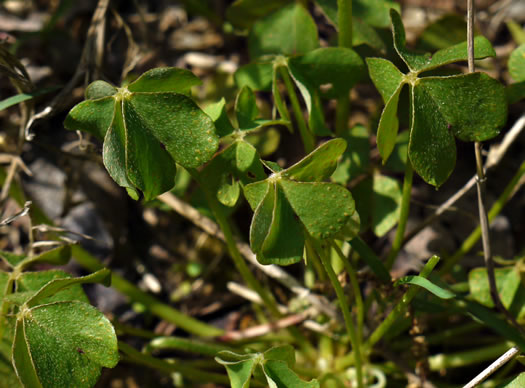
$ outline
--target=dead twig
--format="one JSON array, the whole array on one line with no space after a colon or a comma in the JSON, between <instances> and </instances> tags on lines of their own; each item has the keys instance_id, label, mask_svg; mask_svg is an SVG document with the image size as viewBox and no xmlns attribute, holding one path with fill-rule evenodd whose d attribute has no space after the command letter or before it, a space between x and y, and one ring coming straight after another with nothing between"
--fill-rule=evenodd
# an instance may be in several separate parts
<instances>
[{"instance_id":1,"label":"dead twig","mask_svg":"<svg viewBox=\"0 0 525 388\"><path fill-rule=\"evenodd\" d=\"M105 32L105 18L109 3L109 0L99 0L87 33L87 38L82 53L81 57L74 74L71 79L53 99L50 104L38 113L32 116L25 126L25 136L27 140L31 140L33 136L30 134L30 130L34 124L38 121L56 113L59 109L69 98L72 90L84 76L84 82L87 84L90 80L99 78L99 74L103 59Z\"/></svg>"},{"instance_id":2,"label":"dead twig","mask_svg":"<svg viewBox=\"0 0 525 388\"><path fill-rule=\"evenodd\" d=\"M498 165L510 147L525 127L525 113L516 121L510 130L505 136L500 144L491 146L490 150L486 159L484 167L485 172ZM447 211L476 184L476 174L469 181L445 202L435 209L436 210L422 222L406 235L403 241L402 246L406 244L427 226L434 222L440 215Z\"/></svg>"},{"instance_id":3,"label":"dead twig","mask_svg":"<svg viewBox=\"0 0 525 388\"><path fill-rule=\"evenodd\" d=\"M315 309L311 308L299 313L290 315L276 321L265 324L254 326L241 331L230 331L223 335L217 338L220 341L228 342L233 341L238 341L265 335L272 332L296 325L304 321L314 313Z\"/></svg>"},{"instance_id":4,"label":"dead twig","mask_svg":"<svg viewBox=\"0 0 525 388\"><path fill-rule=\"evenodd\" d=\"M516 347L512 347L484 370L462 388L473 388L480 384L487 378L513 358L520 352Z\"/></svg>"}]
</instances>

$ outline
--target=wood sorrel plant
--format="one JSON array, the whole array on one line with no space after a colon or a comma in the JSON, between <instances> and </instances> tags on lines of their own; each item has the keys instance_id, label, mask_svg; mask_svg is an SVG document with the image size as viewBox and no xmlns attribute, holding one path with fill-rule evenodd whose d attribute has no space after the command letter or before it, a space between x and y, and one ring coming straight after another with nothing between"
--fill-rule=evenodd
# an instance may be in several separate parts
<instances>
[{"instance_id":1,"label":"wood sorrel plant","mask_svg":"<svg viewBox=\"0 0 525 388\"><path fill-rule=\"evenodd\" d=\"M44 263L63 265L67 263L71 256L70 246L62 246L36 255L17 255L7 252L0 252L1 259L10 268L9 272L0 271L0 293L2 318L0 322L1 354L1 387L92 387L99 378L101 367L113 368L118 362L117 339L112 325L102 313L90 305L80 284L101 283L109 287L111 276L109 270L103 269L85 277L75 278L61 270L50 270L31 272L26 270L32 266Z\"/></svg>"},{"instance_id":2,"label":"wood sorrel plant","mask_svg":"<svg viewBox=\"0 0 525 388\"><path fill-rule=\"evenodd\" d=\"M320 47L318 28L305 1L272 0L268 1L236 0L227 11L231 24L248 30L248 47L253 62L239 68L234 77L239 90L231 111L225 99L201 109L191 98L191 88L201 83L189 70L168 67L149 70L130 83L119 87L97 80L86 88L85 99L70 111L64 123L66 129L85 131L102 141L102 160L110 176L136 200L152 201L173 188L178 172L185 170L197 183L220 230L209 232L226 241L228 251L243 280L257 295L244 293L268 310L266 332L274 328L286 329L286 335L265 342L242 332L243 345L177 337L155 337L141 353L122 341L118 345L124 360L180 375L191 384L212 382L239 388L268 385L272 387L400 386L397 370L385 377L383 362L391 354L410 347L410 343L392 340L420 318L414 313L412 323L405 315L429 309L473 316L499 334L497 352L501 352L501 337L524 349L525 341L519 332L493 312L485 269L472 270L461 285L449 285L431 275L440 259L433 255L417 275L405 276L392 282L390 270L403 244L411 196L413 170L435 188L444 184L456 165L456 140L478 142L494 138L507 119L507 102L521 99L523 45L512 54L508 67L517 84L506 94L502 84L484 73L443 75L441 67L467 59L467 43L458 43L429 55L408 50L398 4L388 0L319 0L314 2L338 31L338 47ZM39 262L62 263L69 255L69 246L38 255L18 256L4 252L0 254L10 271L0 272L2 353L9 384L31 387L93 386L102 367L113 367L118 360L117 343L111 324L96 310L89 306L79 284L108 281L107 269L75 280L61 271L23 272L29 265ZM307 275L315 279L305 288L283 270L272 267L273 275L298 294L314 296L315 282L331 282L342 316L328 313L326 298L310 299L306 309L278 305L273 294L257 278L244 260L255 255L256 265L291 265L305 258ZM377 130L377 147L384 166L375 165L370 153L369 130L363 126L348 128L351 88L366 79L367 72L385 103ZM224 341L235 336L174 310L115 275L114 287L149 308L152 313L197 337L217 337ZM297 162L286 166L264 158L249 139L269 126L280 126L292 132L297 129L305 151ZM523 259L495 271L503 304L521 320L525 315L525 294L521 279ZM226 369L227 377L212 366L178 360L168 363L151 353L162 348L212 357ZM376 236L383 236L398 223L397 232L387 259L382 261L360 233L371 227ZM253 213L248 235L251 251L236 236L237 227L229 216L245 198ZM408 89L409 120L408 131L400 133L399 106L403 88ZM273 98L272 118L261 118L256 92L267 93ZM448 356L438 354L425 360L426 372L450 368ZM488 39L477 37L474 56L479 59L496 55ZM101 265L77 246L76 259L94 272ZM307 333L289 324L315 317L318 333ZM523 164L497 203L501 207L525 172ZM378 55L395 51L405 69ZM337 100L333 122L329 122L326 100ZM405 172L403 187L384 171ZM392 48L379 30L392 24ZM214 226L213 221L200 215L193 218ZM348 274L348 287L343 287L341 270ZM476 357L460 355L464 366ZM122 333L134 331L119 324ZM444 338L441 326L434 336Z\"/></svg>"}]
</instances>

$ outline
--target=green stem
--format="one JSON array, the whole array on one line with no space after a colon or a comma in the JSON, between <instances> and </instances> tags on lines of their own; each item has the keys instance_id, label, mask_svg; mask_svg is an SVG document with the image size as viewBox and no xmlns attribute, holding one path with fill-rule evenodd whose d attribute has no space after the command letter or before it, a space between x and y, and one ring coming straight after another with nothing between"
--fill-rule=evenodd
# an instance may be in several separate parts
<instances>
[{"instance_id":1,"label":"green stem","mask_svg":"<svg viewBox=\"0 0 525 388\"><path fill-rule=\"evenodd\" d=\"M249 268L241 254L236 244L232 229L228 220L214 194L210 192L206 185L202 180L197 170L193 169L188 170L197 183L198 182L205 195L206 199L215 218L225 237L226 244L231 258L245 283L260 296L263 302L270 312L275 316L280 316L276 303L271 294L267 292L257 280Z\"/></svg>"},{"instance_id":2,"label":"green stem","mask_svg":"<svg viewBox=\"0 0 525 388\"><path fill-rule=\"evenodd\" d=\"M209 372L194 368L183 364L178 361L172 362L168 362L140 352L124 342L120 341L118 342L119 349L126 357L124 358L126 361L145 366L170 374L174 372L181 373L184 377L186 379L195 383L215 383L229 385L229 378L223 374Z\"/></svg>"},{"instance_id":3,"label":"green stem","mask_svg":"<svg viewBox=\"0 0 525 388\"><path fill-rule=\"evenodd\" d=\"M338 45L342 47L352 48L352 0L337 0L338 14Z\"/></svg>"},{"instance_id":4,"label":"green stem","mask_svg":"<svg viewBox=\"0 0 525 388\"><path fill-rule=\"evenodd\" d=\"M509 199L520 182L521 178L525 175L525 162L523 162L518 170L509 183L505 188L503 192L491 208L488 214L488 219L490 223L501 211ZM452 267L458 263L464 256L467 253L471 250L481 237L481 228L478 226L464 241L460 248L448 259L441 269L439 273L444 274L448 273Z\"/></svg>"},{"instance_id":5,"label":"green stem","mask_svg":"<svg viewBox=\"0 0 525 388\"><path fill-rule=\"evenodd\" d=\"M336 121L335 125L336 135L341 136L346 132L348 128L348 124L350 113L350 100L349 93L345 93L337 99L336 112Z\"/></svg>"},{"instance_id":6,"label":"green stem","mask_svg":"<svg viewBox=\"0 0 525 388\"><path fill-rule=\"evenodd\" d=\"M339 47L352 48L352 0L337 0L338 12L338 43ZM350 102L349 93L346 93L337 99L336 114L336 134L340 136L346 132L350 113Z\"/></svg>"},{"instance_id":7,"label":"green stem","mask_svg":"<svg viewBox=\"0 0 525 388\"><path fill-rule=\"evenodd\" d=\"M358 388L364 388L363 381L361 348L360 339L356 332L345 295L340 283L331 265L330 258L323 254L322 250L310 248L313 251L319 253L321 262L322 262L329 279L336 293L343 315L347 331L349 335L353 351L353 357L355 364L357 383ZM312 242L311 239L307 239L306 244L311 246Z\"/></svg>"},{"instance_id":8,"label":"green stem","mask_svg":"<svg viewBox=\"0 0 525 388\"><path fill-rule=\"evenodd\" d=\"M128 297L132 301L138 302L146 306L151 313L169 322L174 324L192 334L204 337L210 337L222 335L225 331L188 316L184 314L172 307L160 301L149 294L144 292L133 284L114 272L112 274L112 287ZM81 266L93 272L105 267L99 260L77 245L72 245L72 255Z\"/></svg>"},{"instance_id":9,"label":"green stem","mask_svg":"<svg viewBox=\"0 0 525 388\"><path fill-rule=\"evenodd\" d=\"M319 259L317 255L311 250L307 249L306 251L307 255L307 258L314 268L319 281L323 283L327 280L326 275L326 273L323 268L322 264Z\"/></svg>"},{"instance_id":10,"label":"green stem","mask_svg":"<svg viewBox=\"0 0 525 388\"><path fill-rule=\"evenodd\" d=\"M360 343L363 330L364 316L364 305L362 296L357 277L357 274L351 263L350 258L345 256L340 248L335 241L332 241L332 245L338 255L342 261L345 268L349 276L350 280L354 293L357 312L357 325L358 323L357 333L359 338Z\"/></svg>"},{"instance_id":11,"label":"green stem","mask_svg":"<svg viewBox=\"0 0 525 388\"><path fill-rule=\"evenodd\" d=\"M144 292L134 285L115 273L112 273L112 287L127 296L132 300L146 305L153 314L169 322L174 324L192 334L205 337L210 337L222 335L224 331L195 319L184 314L172 307L160 301L154 297ZM72 245L72 255L81 266L94 272L105 267L100 261L78 245ZM38 206L33 203L31 213L35 224L44 224L53 225L53 223ZM26 199L22 191L16 182L13 182L10 189L10 196L21 206L25 203ZM0 170L0 183L5 178L5 174L4 170ZM55 238L51 233L50 238Z\"/></svg>"},{"instance_id":12,"label":"green stem","mask_svg":"<svg viewBox=\"0 0 525 388\"><path fill-rule=\"evenodd\" d=\"M303 114L295 89L290 76L287 69L282 65L279 69L280 73L285 85L292 107L293 112L296 120L306 153L310 153L314 149L315 145L315 140L314 136L308 128L305 120Z\"/></svg>"},{"instance_id":13,"label":"green stem","mask_svg":"<svg viewBox=\"0 0 525 388\"><path fill-rule=\"evenodd\" d=\"M484 327L479 323L475 321L464 324L461 326L449 329L441 330L437 333L425 336L425 343L429 345L438 345L440 344L444 345L450 342L457 341L457 338L465 338L465 335L469 336L478 331ZM405 349L411 346L414 338L408 338L405 340L397 341L392 347L393 349L398 350Z\"/></svg>"},{"instance_id":14,"label":"green stem","mask_svg":"<svg viewBox=\"0 0 525 388\"><path fill-rule=\"evenodd\" d=\"M437 354L429 357L428 359L430 370L435 371L443 370L451 368L456 368L493 360L498 357L512 347L512 344L502 342L490 346L468 351L449 354Z\"/></svg>"},{"instance_id":15,"label":"green stem","mask_svg":"<svg viewBox=\"0 0 525 388\"><path fill-rule=\"evenodd\" d=\"M410 208L411 191L413 179L413 168L408 157L407 157L404 180L400 213L400 216L392 248L386 260L385 266L389 270L391 269L398 254L401 249L403 241Z\"/></svg>"},{"instance_id":16,"label":"green stem","mask_svg":"<svg viewBox=\"0 0 525 388\"><path fill-rule=\"evenodd\" d=\"M412 285L403 296L401 300L390 313L383 322L379 325L366 342L365 347L368 351L384 336L395 322L404 312L412 300L421 289L419 286ZM433 255L425 265L419 276L427 278L439 261L439 257Z\"/></svg>"},{"instance_id":17,"label":"green stem","mask_svg":"<svg viewBox=\"0 0 525 388\"><path fill-rule=\"evenodd\" d=\"M218 352L226 350L234 352L238 350L228 346L200 341L192 339L171 336L169 337L158 337L153 339L145 348L145 352L150 353L155 350L172 350L174 349L182 351L201 355L215 357Z\"/></svg>"},{"instance_id":18,"label":"green stem","mask_svg":"<svg viewBox=\"0 0 525 388\"><path fill-rule=\"evenodd\" d=\"M223 232L229 253L236 267L246 284L260 296L264 304L275 318L283 316L279 311L275 300L272 294L263 288L250 270L238 248L229 222L221 207L222 206L218 201L213 193L212 194L200 178L198 171L193 169L188 169L193 178L198 182L206 197L208 203L219 226ZM297 328L293 327L287 328L308 356L315 360L315 350L313 347Z\"/></svg>"}]
</instances>

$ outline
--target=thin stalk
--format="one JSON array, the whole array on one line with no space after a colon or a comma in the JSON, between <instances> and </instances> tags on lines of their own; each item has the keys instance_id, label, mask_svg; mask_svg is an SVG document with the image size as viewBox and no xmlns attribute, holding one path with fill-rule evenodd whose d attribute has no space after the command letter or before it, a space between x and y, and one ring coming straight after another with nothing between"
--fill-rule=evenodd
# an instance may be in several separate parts
<instances>
[{"instance_id":1,"label":"thin stalk","mask_svg":"<svg viewBox=\"0 0 525 388\"><path fill-rule=\"evenodd\" d=\"M276 303L272 295L263 288L250 270L242 256L238 248L229 222L222 209L220 204L214 195L210 193L205 184L201 179L197 170L192 169L188 169L193 178L198 182L206 197L208 203L216 220L224 235L228 250L236 268L247 285L259 295L267 308L275 316L280 316Z\"/></svg>"},{"instance_id":2,"label":"thin stalk","mask_svg":"<svg viewBox=\"0 0 525 388\"><path fill-rule=\"evenodd\" d=\"M339 47L352 48L352 0L337 0L338 12L338 43ZM336 134L339 136L346 132L350 113L350 102L349 93L346 93L337 99L336 112Z\"/></svg>"},{"instance_id":3,"label":"thin stalk","mask_svg":"<svg viewBox=\"0 0 525 388\"><path fill-rule=\"evenodd\" d=\"M204 337L212 337L224 334L223 330L207 324L184 314L172 307L164 303L147 293L141 290L133 284L114 272L112 274L112 287L128 297L132 301L138 302L146 306L151 313L169 322L174 324L192 334ZM77 245L72 245L72 255L81 266L93 272L105 267L99 260Z\"/></svg>"},{"instance_id":4,"label":"thin stalk","mask_svg":"<svg viewBox=\"0 0 525 388\"><path fill-rule=\"evenodd\" d=\"M355 296L355 300L357 312L357 333L361 343L361 339L363 331L364 315L364 305L362 295L357 277L357 272L353 267L350 260L351 257L346 257L343 253L340 248L335 241L332 241L332 245L334 249L342 261L346 271L347 271L353 291Z\"/></svg>"},{"instance_id":5,"label":"thin stalk","mask_svg":"<svg viewBox=\"0 0 525 388\"><path fill-rule=\"evenodd\" d=\"M335 113L336 118L335 127L336 135L341 136L346 132L348 128L348 124L350 113L350 98L349 93L346 93L341 96L337 98L336 112Z\"/></svg>"},{"instance_id":6,"label":"thin stalk","mask_svg":"<svg viewBox=\"0 0 525 388\"><path fill-rule=\"evenodd\" d=\"M343 47L352 48L352 8L352 0L337 0L338 14L338 43L339 47Z\"/></svg>"},{"instance_id":7,"label":"thin stalk","mask_svg":"<svg viewBox=\"0 0 525 388\"><path fill-rule=\"evenodd\" d=\"M367 341L364 346L369 351L388 331L395 322L405 311L409 304L421 289L419 286L412 285L405 293L400 301L381 324L376 328ZM432 271L437 264L439 260L438 256L433 256L425 265L420 273L420 276L425 278L429 276Z\"/></svg>"},{"instance_id":8,"label":"thin stalk","mask_svg":"<svg viewBox=\"0 0 525 388\"><path fill-rule=\"evenodd\" d=\"M518 170L509 183L505 188L503 192L493 205L488 214L488 219L490 223L501 211L506 203L510 198L519 184L521 179L525 174L525 162L523 162ZM440 270L440 274L445 274L449 272L451 268L459 262L464 255L470 251L481 237L481 228L478 226L463 242L459 249L449 258Z\"/></svg>"},{"instance_id":9,"label":"thin stalk","mask_svg":"<svg viewBox=\"0 0 525 388\"><path fill-rule=\"evenodd\" d=\"M224 235L226 244L231 257L237 269L248 286L260 296L263 302L266 307L274 317L281 317L282 315L279 311L275 300L272 294L263 288L250 270L239 249L235 240L231 226L219 203L214 194L210 192L204 183L200 178L199 172L193 169L188 169L193 178L199 183L206 197L208 203L213 213L216 220ZM301 347L310 358L315 359L315 350L311 344L297 328L293 327L288 327L289 331Z\"/></svg>"},{"instance_id":10,"label":"thin stalk","mask_svg":"<svg viewBox=\"0 0 525 388\"><path fill-rule=\"evenodd\" d=\"M477 175L476 183L480 225L485 265L489 282L490 293L493 301L498 310L524 335L525 331L518 323L513 315L506 309L501 301L497 288L494 270L494 263L491 250L490 235L490 228L486 208L485 191L486 179L481 152L482 146L480 142L475 142L476 171ZM467 0L467 32L468 54L468 69L469 73L475 72L474 55L474 0Z\"/></svg>"},{"instance_id":11,"label":"thin stalk","mask_svg":"<svg viewBox=\"0 0 525 388\"><path fill-rule=\"evenodd\" d=\"M425 339L426 344L430 345L437 344L444 344L450 341L454 341L458 337L473 333L480 330L483 326L479 323L475 321L472 321L461 326L452 328L451 329L441 330L435 334L427 335ZM405 340L397 341L393 344L393 348L398 350L401 349L405 349L409 347L413 341L412 337Z\"/></svg>"},{"instance_id":12,"label":"thin stalk","mask_svg":"<svg viewBox=\"0 0 525 388\"><path fill-rule=\"evenodd\" d=\"M431 371L437 371L452 368L457 368L488 361L500 356L512 347L511 344L504 342L499 342L499 343L488 346L467 351L448 354L439 354L433 355L428 358L429 366Z\"/></svg>"},{"instance_id":13,"label":"thin stalk","mask_svg":"<svg viewBox=\"0 0 525 388\"><path fill-rule=\"evenodd\" d=\"M205 342L203 341L179 337L173 336L169 337L158 337L151 340L146 346L144 350L146 353L150 353L155 350L176 350L201 355L215 357L218 352L226 350L234 352L238 350L226 345Z\"/></svg>"},{"instance_id":14,"label":"thin stalk","mask_svg":"<svg viewBox=\"0 0 525 388\"><path fill-rule=\"evenodd\" d=\"M387 257L385 264L386 268L390 271L398 254L402 246L408 218L410 206L411 193L413 178L413 168L408 157L407 158L404 179L400 212L400 216L392 248Z\"/></svg>"},{"instance_id":15,"label":"thin stalk","mask_svg":"<svg viewBox=\"0 0 525 388\"><path fill-rule=\"evenodd\" d=\"M178 361L172 362L165 361L140 352L124 342L120 341L118 342L119 350L125 355L124 360L137 364L142 365L170 374L174 372L181 373L184 377L186 379L195 383L213 383L229 385L229 380L227 376L223 374L216 373L205 371L188 366L183 364Z\"/></svg>"},{"instance_id":16,"label":"thin stalk","mask_svg":"<svg viewBox=\"0 0 525 388\"><path fill-rule=\"evenodd\" d=\"M361 351L361 346L359 337L357 334L343 289L331 265L330 258L323 254L322 250L318 249L313 249L311 246L312 242L307 238L306 244L309 245L313 252L318 254L330 281L336 293L343 315L347 331L349 335L353 353L353 357L355 364L357 384L358 388L363 388L363 370Z\"/></svg>"},{"instance_id":17,"label":"thin stalk","mask_svg":"<svg viewBox=\"0 0 525 388\"><path fill-rule=\"evenodd\" d=\"M293 112L299 129L300 135L302 139L305 151L307 154L314 150L315 144L315 140L314 136L309 129L304 118L302 110L293 84L287 69L282 65L279 70L287 91L292 107Z\"/></svg>"},{"instance_id":18,"label":"thin stalk","mask_svg":"<svg viewBox=\"0 0 525 388\"><path fill-rule=\"evenodd\" d=\"M176 325L192 334L200 336L209 337L218 336L224 334L223 330L207 324L184 314L172 307L159 301L154 297L144 292L131 283L126 280L115 273L112 273L112 287L127 296L132 300L146 305L153 314L163 319ZM101 262L78 245L72 245L72 254L81 266L94 272L105 267ZM33 216L38 224L53 224L37 206L33 205ZM17 191L11 190L11 195L19 204L23 204L25 200L22 192L18 190L18 187L11 187ZM17 276L13 271L10 275ZM8 289L12 289L12 281L11 284ZM2 309L7 308L2 306Z\"/></svg>"},{"instance_id":19,"label":"thin stalk","mask_svg":"<svg viewBox=\"0 0 525 388\"><path fill-rule=\"evenodd\" d=\"M495 361L485 369L466 385L462 388L472 388L478 385L504 365L509 361L515 357L519 352L519 351L516 347L512 347Z\"/></svg>"},{"instance_id":20,"label":"thin stalk","mask_svg":"<svg viewBox=\"0 0 525 388\"><path fill-rule=\"evenodd\" d=\"M151 313L169 322L174 324L192 334L204 337L210 337L222 335L224 331L215 327L188 316L167 304L163 303L159 300L149 294L144 292L134 285L115 273L112 273L112 287L128 297L129 299L146 305ZM105 267L100 261L78 245L72 245L72 255L81 266L93 272ZM39 207L34 204L32 206L32 216L35 224L44 224L53 225L53 221L49 219ZM15 184L10 188L10 195L19 205L23 205L26 201L24 195L19 186ZM4 171L0 169L0 181L2 181ZM50 233L50 238L59 238Z\"/></svg>"}]
</instances>

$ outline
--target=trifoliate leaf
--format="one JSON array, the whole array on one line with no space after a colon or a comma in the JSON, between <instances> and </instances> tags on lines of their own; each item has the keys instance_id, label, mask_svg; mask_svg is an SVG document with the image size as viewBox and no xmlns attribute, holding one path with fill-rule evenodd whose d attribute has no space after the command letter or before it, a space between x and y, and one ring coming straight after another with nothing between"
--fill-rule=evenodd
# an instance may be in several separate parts
<instances>
[{"instance_id":1,"label":"trifoliate leaf","mask_svg":"<svg viewBox=\"0 0 525 388\"><path fill-rule=\"evenodd\" d=\"M173 187L176 170L175 162L187 168L198 167L210 159L218 148L218 141L212 120L187 96L191 87L201 82L188 70L172 68L160 68L148 71L132 83L117 90L115 94L97 99L84 101L73 108L63 123L67 129L86 131L104 140L103 157L104 164L112 177L119 185L126 188L136 197L138 189L144 193L145 200L150 200ZM108 94L103 91L111 89L100 83L91 88L89 94L95 96Z\"/></svg>"},{"instance_id":2,"label":"trifoliate leaf","mask_svg":"<svg viewBox=\"0 0 525 388\"><path fill-rule=\"evenodd\" d=\"M255 212L250 229L250 244L259 261L264 264L272 263L284 265L293 263L301 259L304 247L304 230L316 238L330 238L343 230L347 224L353 221L352 216L355 211L354 202L350 193L343 187L333 183L319 182L329 177L334 170L337 160L347 146L343 139L334 139L321 146L302 160L286 170L275 172L265 180L247 185L245 189L245 196Z\"/></svg>"}]
</instances>

